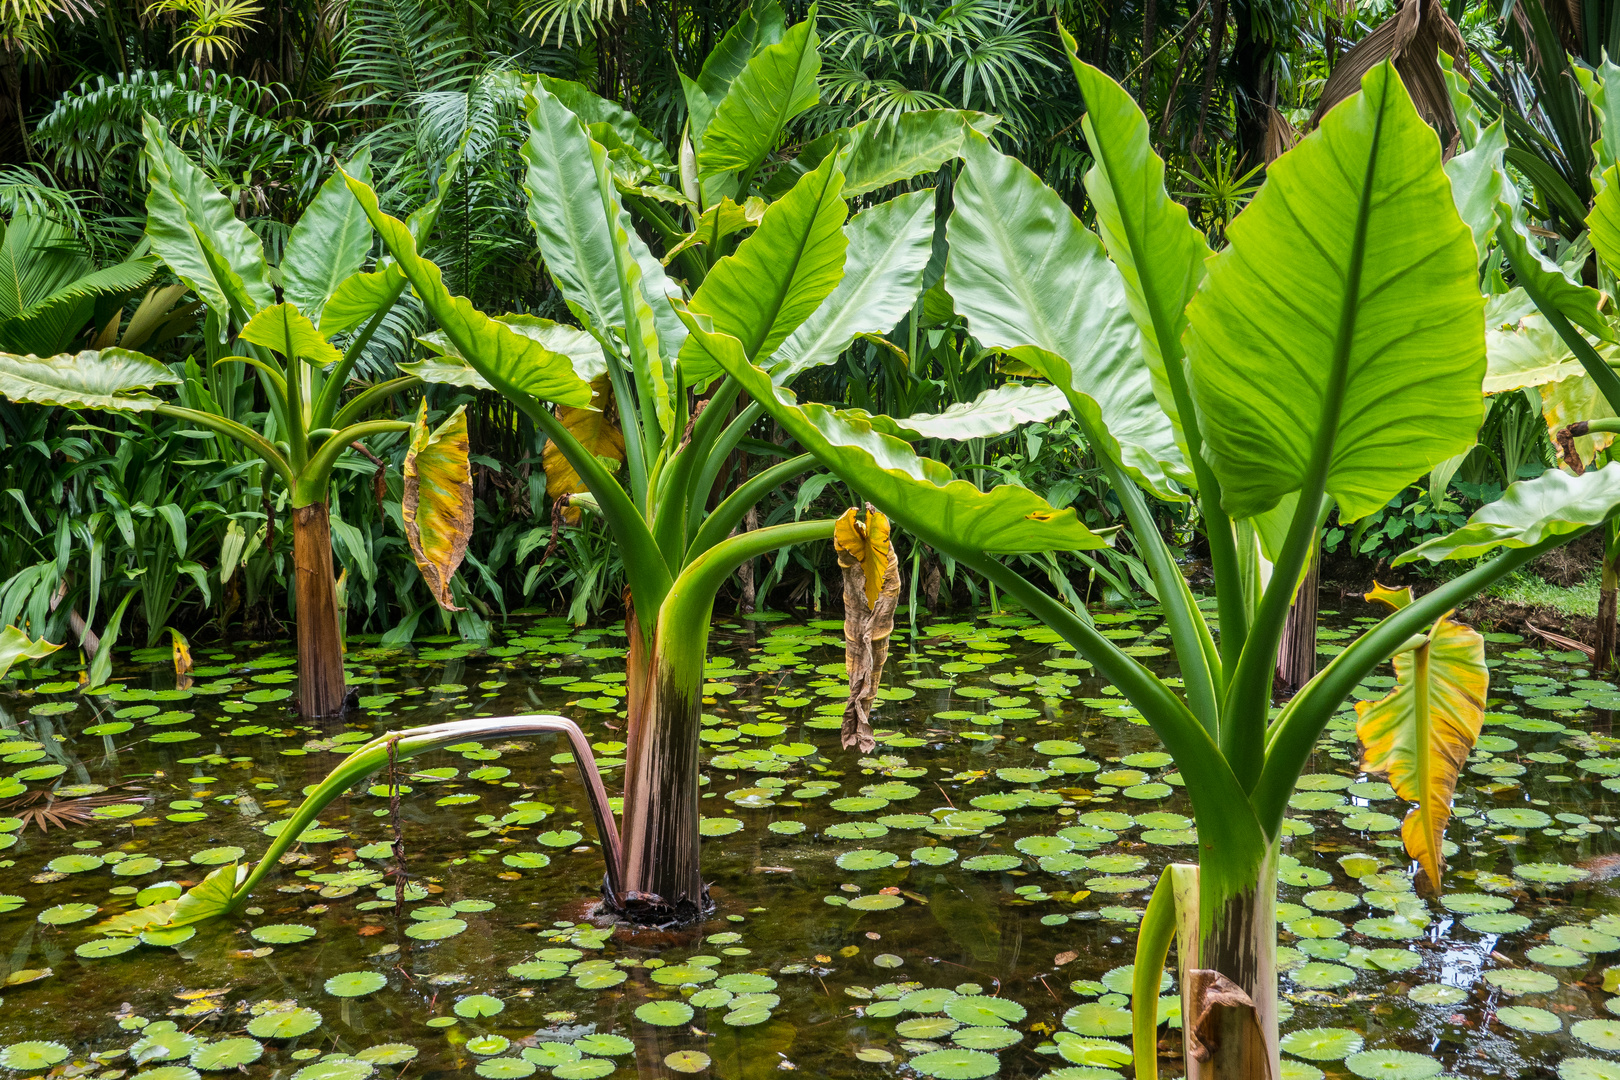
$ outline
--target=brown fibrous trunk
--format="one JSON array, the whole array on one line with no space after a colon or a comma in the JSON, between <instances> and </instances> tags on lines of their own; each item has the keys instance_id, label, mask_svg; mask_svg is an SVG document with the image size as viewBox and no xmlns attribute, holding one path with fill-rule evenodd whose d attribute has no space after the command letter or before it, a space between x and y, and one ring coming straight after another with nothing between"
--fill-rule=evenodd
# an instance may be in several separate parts
<instances>
[{"instance_id":1,"label":"brown fibrous trunk","mask_svg":"<svg viewBox=\"0 0 1620 1080\"><path fill-rule=\"evenodd\" d=\"M343 646L336 595L328 508L325 502L292 509L294 548L296 617L297 624L299 708L303 715L313 717L340 715L345 705Z\"/></svg>"},{"instance_id":2,"label":"brown fibrous trunk","mask_svg":"<svg viewBox=\"0 0 1620 1080\"><path fill-rule=\"evenodd\" d=\"M1216 928L1193 949L1184 949L1180 958L1183 998L1187 1080L1274 1080L1281 1075L1277 1037L1276 918L1276 879L1277 849L1272 846L1258 870L1256 889L1228 899L1217 920Z\"/></svg>"},{"instance_id":3,"label":"brown fibrous trunk","mask_svg":"<svg viewBox=\"0 0 1620 1080\"><path fill-rule=\"evenodd\" d=\"M686 679L662 661L656 639L650 644L643 638L634 606L627 604L626 626L628 631L626 759L621 833L623 894L606 897L609 908L637 923L662 926L690 922L713 910L701 876L699 819L699 732L701 728L702 668Z\"/></svg>"},{"instance_id":4,"label":"brown fibrous trunk","mask_svg":"<svg viewBox=\"0 0 1620 1080\"><path fill-rule=\"evenodd\" d=\"M1316 674L1316 638L1318 607L1318 578L1319 558L1313 556L1285 621L1278 654L1276 672L1278 681L1289 691L1298 691Z\"/></svg>"}]
</instances>

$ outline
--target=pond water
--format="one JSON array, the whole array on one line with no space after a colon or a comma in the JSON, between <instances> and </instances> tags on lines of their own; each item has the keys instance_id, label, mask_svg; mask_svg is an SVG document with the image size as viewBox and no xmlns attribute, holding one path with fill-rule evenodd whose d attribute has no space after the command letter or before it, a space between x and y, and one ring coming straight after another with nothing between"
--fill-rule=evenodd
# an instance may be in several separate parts
<instances>
[{"instance_id":1,"label":"pond water","mask_svg":"<svg viewBox=\"0 0 1620 1080\"><path fill-rule=\"evenodd\" d=\"M397 818L406 843L409 903L395 916L390 788L381 774L331 805L240 917L141 941L103 938L93 925L241 857L255 861L280 821L353 744L392 728L478 715L554 711L585 727L614 789L621 744L623 631L516 617L493 648L433 640L403 653L353 642L348 660L362 708L339 720L304 724L290 709L293 658L288 643L197 647L195 685L178 691L166 649L119 657L116 694L84 698L69 674L23 671L0 696L0 977L0 1067L15 1075L183 1080L230 1071L265 1080L363 1080L366 1076L657 1077L686 1073L741 1080L777 1075L1110 1078L1128 1057L1130 973L1137 917L1163 864L1195 855L1189 802L1167 757L1130 707L1050 632L1018 614L896 628L871 757L837 748L844 654L838 622L717 621L705 701L705 868L719 911L689 932L613 933L588 921L603 869L580 783L560 738L461 746L402 764ZM1357 771L1353 710L1337 715L1294 799L1280 887L1286 1077L1562 1076L1563 1080L1620 1080L1620 905L1608 878L1620 864L1620 741L1608 736L1620 693L1562 653L1492 634L1491 715L1459 788L1444 897L1418 898L1398 834L1405 805ZM1167 642L1153 613L1098 613L1106 632L1151 666L1168 664ZM1374 614L1359 604L1326 620L1325 652ZM29 793L56 788L58 821L41 816ZM1179 1032L1169 1033L1162 1067L1179 1073ZM1387 669L1358 692L1375 699L1393 684Z\"/></svg>"}]
</instances>

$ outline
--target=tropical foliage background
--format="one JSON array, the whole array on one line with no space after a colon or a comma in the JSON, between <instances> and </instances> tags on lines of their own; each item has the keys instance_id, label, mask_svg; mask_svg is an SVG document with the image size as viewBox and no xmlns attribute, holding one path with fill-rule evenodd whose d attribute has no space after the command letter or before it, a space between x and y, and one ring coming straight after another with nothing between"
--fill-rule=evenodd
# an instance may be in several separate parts
<instances>
[{"instance_id":1,"label":"tropical foliage background","mask_svg":"<svg viewBox=\"0 0 1620 1080\"><path fill-rule=\"evenodd\" d=\"M275 0L17 0L0 6L0 217L0 351L46 355L114 344L139 349L186 374L180 404L260 420L271 407L258 383L217 374L209 309L154 254L147 232L146 116L199 168L263 245L274 284L293 227L341 162L366 154L382 209L398 216L440 195L438 223L422 250L479 309L573 321L541 258L526 211L521 148L524 86L535 75L577 83L630 111L664 147L679 148L692 118L685 88L751 5L743 0ZM1594 191L1596 125L1576 69L1599 63L1620 30L1613 6L1592 5L1577 25L1562 5L1307 0L782 0L787 25L810 20L820 41L815 103L793 116L751 182L770 199L772 178L828 131L924 110L968 110L996 117L991 142L1026 164L1089 222L1083 105L1057 35L1060 23L1075 36L1079 57L1107 71L1139 99L1174 193L1214 246L1259 185L1266 164L1312 122L1333 67L1368 35L1417 32L1416 56L1440 13L1456 23L1474 76L1471 92L1485 117L1506 116L1508 160L1547 256L1588 277L1608 272L1589 256L1584 222ZM171 627L189 634L283 633L293 618L288 493L271 486L260 463L203 428L172 415L94 413L0 400L0 623L61 641L70 629L101 628L132 592L123 635L153 644ZM567 502L568 472L531 421L491 391L428 384L399 391L394 415L412 416L422 400L431 424L466 406L476 506L470 547L450 587L457 613L438 606L409 555L402 510L408 431L381 432L338 460L331 480L331 530L346 631L398 641L441 632L481 638L504 611L544 605L581 620L623 604L623 560L599 517ZM861 336L832 364L805 373L794 387L800 397L902 416L943 412L1023 373L974 339L944 293L932 288L891 334ZM1555 396L1527 385L1493 397L1480 444L1354 527L1326 527L1328 554L1378 560L1460 525L1469 512L1559 460L1549 434ZM1000 437L925 440L919 450L984 483L1021 484L1096 527L1119 523L1123 513L1075 420L1054 410ZM727 604L811 610L838 606L839 572L829 545L787 547L746 564L727 589ZM1125 535L1113 549L1027 556L1028 566L1069 600L1149 601L1155 588L1135 544ZM355 350L352 389L382 386L425 357L432 321L409 289ZM900 537L901 606L998 602L994 587L945 556ZM747 516L746 529L795 521L851 503L837 479L817 473L768 494ZM779 458L783 435L763 418L732 446L719 481L746 478ZM1187 503L1153 504L1180 556L1201 557ZM959 161L900 183L948 195ZM624 451L607 429L592 446L615 469Z\"/></svg>"}]
</instances>

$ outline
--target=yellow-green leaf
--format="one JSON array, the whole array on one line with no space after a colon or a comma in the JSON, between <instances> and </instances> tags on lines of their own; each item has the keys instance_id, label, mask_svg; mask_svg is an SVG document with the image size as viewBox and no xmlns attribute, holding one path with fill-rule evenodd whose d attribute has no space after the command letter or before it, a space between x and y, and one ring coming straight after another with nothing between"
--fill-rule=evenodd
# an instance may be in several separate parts
<instances>
[{"instance_id":1,"label":"yellow-green leaf","mask_svg":"<svg viewBox=\"0 0 1620 1080\"><path fill-rule=\"evenodd\" d=\"M1363 770L1386 774L1398 796L1414 804L1401 829L1408 853L1424 867L1433 886L1438 889L1443 862L1441 847L1458 773L1479 735L1490 677L1485 662L1484 639L1476 630L1451 620L1450 613L1438 620L1422 643L1395 656L1396 688L1379 702L1357 702L1357 733L1364 747ZM1378 589L1366 596L1398 608L1411 592Z\"/></svg>"},{"instance_id":2,"label":"yellow-green leaf","mask_svg":"<svg viewBox=\"0 0 1620 1080\"><path fill-rule=\"evenodd\" d=\"M330 344L312 322L292 303L279 303L263 309L245 324L240 333L242 339L272 349L285 357L299 357L322 369L338 362L343 358L338 350Z\"/></svg>"},{"instance_id":3,"label":"yellow-green leaf","mask_svg":"<svg viewBox=\"0 0 1620 1080\"><path fill-rule=\"evenodd\" d=\"M31 640L24 631L15 626L6 626L0 633L0 678L4 677L11 667L18 661L24 659L38 659L48 655L63 647L59 644L53 644L43 639Z\"/></svg>"},{"instance_id":4,"label":"yellow-green leaf","mask_svg":"<svg viewBox=\"0 0 1620 1080\"><path fill-rule=\"evenodd\" d=\"M425 401L412 430L410 447L405 460L402 512L408 541L423 578L439 605L449 611L461 610L451 600L450 581L465 555L473 522L473 503L465 406L459 406L454 413L430 433L427 426Z\"/></svg>"},{"instance_id":5,"label":"yellow-green leaf","mask_svg":"<svg viewBox=\"0 0 1620 1080\"><path fill-rule=\"evenodd\" d=\"M610 408L613 402L610 378L605 373L592 382L593 395L592 408L559 407L556 411L558 420L583 448L596 457L618 463L623 461L625 451L624 436ZM548 440L542 456L548 497L554 500L562 496L584 492L586 487L576 471L554 441ZM570 524L577 523L581 512L571 505L563 510L563 516Z\"/></svg>"}]
</instances>

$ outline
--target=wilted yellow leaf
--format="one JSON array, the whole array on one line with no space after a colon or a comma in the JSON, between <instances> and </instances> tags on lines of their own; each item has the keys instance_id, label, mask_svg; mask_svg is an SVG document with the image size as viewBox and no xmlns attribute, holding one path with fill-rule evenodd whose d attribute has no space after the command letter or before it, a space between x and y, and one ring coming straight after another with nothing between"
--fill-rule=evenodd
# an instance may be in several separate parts
<instances>
[{"instance_id":1,"label":"wilted yellow leaf","mask_svg":"<svg viewBox=\"0 0 1620 1080\"><path fill-rule=\"evenodd\" d=\"M1414 804L1401 829L1408 853L1422 864L1433 886L1438 889L1443 861L1441 846L1459 771L1480 734L1489 679L1482 636L1471 628L1451 620L1449 612L1435 623L1423 643L1394 656L1397 687L1379 702L1357 702L1357 733L1364 747L1363 770L1386 774L1398 796ZM1393 599L1378 597L1395 606Z\"/></svg>"},{"instance_id":2,"label":"wilted yellow leaf","mask_svg":"<svg viewBox=\"0 0 1620 1080\"><path fill-rule=\"evenodd\" d=\"M868 508L865 522L857 521L853 507L836 522L834 542L843 576L845 613L846 665L850 689L841 731L842 746L870 752L876 744L869 718L886 659L900 588L899 568L886 516Z\"/></svg>"},{"instance_id":3,"label":"wilted yellow leaf","mask_svg":"<svg viewBox=\"0 0 1620 1080\"><path fill-rule=\"evenodd\" d=\"M864 590L867 609L871 610L879 598L887 565L891 554L890 527L888 520L883 514L871 511L864 522L857 519L855 508L849 508L835 523L834 543L841 565L846 565L846 557L861 566L864 578Z\"/></svg>"},{"instance_id":4,"label":"wilted yellow leaf","mask_svg":"<svg viewBox=\"0 0 1620 1080\"><path fill-rule=\"evenodd\" d=\"M1413 603L1413 594L1410 586L1394 588L1383 586L1375 582L1372 590L1364 594L1364 599L1368 602L1385 604L1393 610L1399 610Z\"/></svg>"},{"instance_id":5,"label":"wilted yellow leaf","mask_svg":"<svg viewBox=\"0 0 1620 1080\"><path fill-rule=\"evenodd\" d=\"M613 401L610 378L604 373L592 382L592 407L588 409L564 406L556 408L556 416L563 426L584 449L598 458L618 463L623 461L625 451L623 434L610 407ZM547 496L553 499L586 491L576 471L553 441L548 441L542 456L542 464L547 480ZM568 506L562 511L564 520L571 524L577 524L580 514L579 508Z\"/></svg>"},{"instance_id":6,"label":"wilted yellow leaf","mask_svg":"<svg viewBox=\"0 0 1620 1080\"><path fill-rule=\"evenodd\" d=\"M473 523L473 503L465 406L461 406L435 430L429 434L424 401L411 434L411 444L405 461L402 511L408 541L423 578L438 603L447 610L461 610L452 603L450 581L464 557Z\"/></svg>"}]
</instances>

